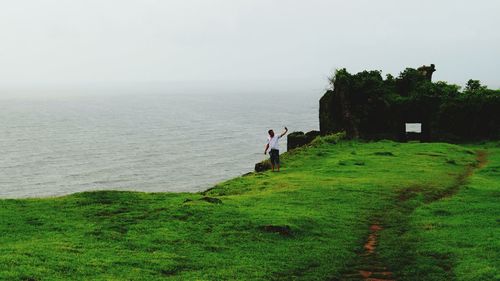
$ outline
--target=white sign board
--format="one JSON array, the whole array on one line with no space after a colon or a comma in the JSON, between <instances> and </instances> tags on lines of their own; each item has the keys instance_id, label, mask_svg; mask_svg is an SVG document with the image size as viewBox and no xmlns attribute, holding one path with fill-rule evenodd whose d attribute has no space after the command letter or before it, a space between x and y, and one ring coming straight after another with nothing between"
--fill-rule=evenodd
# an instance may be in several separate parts
<instances>
[{"instance_id":1,"label":"white sign board","mask_svg":"<svg viewBox=\"0 0 500 281\"><path fill-rule=\"evenodd\" d=\"M409 132L414 133L420 133L422 132L421 127L422 124L420 123L405 123L405 130L408 134Z\"/></svg>"}]
</instances>

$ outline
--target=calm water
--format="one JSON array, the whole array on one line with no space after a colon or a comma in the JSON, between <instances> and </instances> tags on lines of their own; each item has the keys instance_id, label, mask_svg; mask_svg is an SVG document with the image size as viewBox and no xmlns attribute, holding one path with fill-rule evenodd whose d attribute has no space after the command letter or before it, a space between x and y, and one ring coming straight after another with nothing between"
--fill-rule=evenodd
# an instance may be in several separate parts
<instances>
[{"instance_id":1,"label":"calm water","mask_svg":"<svg viewBox=\"0 0 500 281\"><path fill-rule=\"evenodd\" d=\"M251 171L255 163L264 159L263 150L268 128L280 129L286 125L291 131L318 129L318 95L306 92L300 94L286 93L274 93L267 95L246 93L208 94L200 95L148 94L40 99L20 99L0 100L0 198L11 198L55 196L84 191L108 189L154 192L165 191L184 191L193 192L205 189L221 181ZM283 152L287 142L282 140L281 145Z\"/></svg>"}]
</instances>

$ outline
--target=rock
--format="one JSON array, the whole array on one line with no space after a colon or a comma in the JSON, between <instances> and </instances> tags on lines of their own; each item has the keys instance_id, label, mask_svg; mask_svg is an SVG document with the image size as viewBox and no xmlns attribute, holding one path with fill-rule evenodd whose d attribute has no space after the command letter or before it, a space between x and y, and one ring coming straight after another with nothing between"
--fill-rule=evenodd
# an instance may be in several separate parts
<instances>
[{"instance_id":1,"label":"rock","mask_svg":"<svg viewBox=\"0 0 500 281\"><path fill-rule=\"evenodd\" d=\"M299 147L301 147L310 143L318 136L320 135L320 131L311 131L305 134L303 132L297 131L299 132L294 132L289 134L287 138L287 150L289 151Z\"/></svg>"},{"instance_id":2,"label":"rock","mask_svg":"<svg viewBox=\"0 0 500 281\"><path fill-rule=\"evenodd\" d=\"M374 155L381 156L396 156L391 152L386 151L382 151L380 152L375 152Z\"/></svg>"},{"instance_id":3,"label":"rock","mask_svg":"<svg viewBox=\"0 0 500 281\"><path fill-rule=\"evenodd\" d=\"M218 199L219 198L209 197L205 196L198 200L200 200L205 201L209 203L216 204L222 204L222 200Z\"/></svg>"},{"instance_id":4,"label":"rock","mask_svg":"<svg viewBox=\"0 0 500 281\"><path fill-rule=\"evenodd\" d=\"M287 135L287 150L289 151L295 148L297 148L307 144L307 142L305 134L303 132L299 131L300 132L293 132Z\"/></svg>"},{"instance_id":5,"label":"rock","mask_svg":"<svg viewBox=\"0 0 500 281\"><path fill-rule=\"evenodd\" d=\"M307 137L312 139L313 141L314 139L315 138L321 135L320 131L313 130L311 131L310 131L305 134L306 136Z\"/></svg>"},{"instance_id":6,"label":"rock","mask_svg":"<svg viewBox=\"0 0 500 281\"><path fill-rule=\"evenodd\" d=\"M262 226L261 229L262 230L266 232L275 233L277 233L283 236L290 236L292 235L292 231L290 226L286 225L282 226L272 225L265 225L267 226Z\"/></svg>"},{"instance_id":7,"label":"rock","mask_svg":"<svg viewBox=\"0 0 500 281\"><path fill-rule=\"evenodd\" d=\"M263 172L267 170L270 170L271 168L270 162L267 160L255 164L255 172Z\"/></svg>"},{"instance_id":8,"label":"rock","mask_svg":"<svg viewBox=\"0 0 500 281\"><path fill-rule=\"evenodd\" d=\"M424 65L416 69L424 76L425 76L428 81L432 81L432 76L436 69L434 64L432 64L429 66Z\"/></svg>"}]
</instances>

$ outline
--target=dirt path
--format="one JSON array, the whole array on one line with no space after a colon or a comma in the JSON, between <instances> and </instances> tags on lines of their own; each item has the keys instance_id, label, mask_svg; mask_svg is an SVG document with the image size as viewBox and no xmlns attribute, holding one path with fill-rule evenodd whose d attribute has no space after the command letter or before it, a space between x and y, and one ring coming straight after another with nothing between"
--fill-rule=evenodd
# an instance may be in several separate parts
<instances>
[{"instance_id":1,"label":"dirt path","mask_svg":"<svg viewBox=\"0 0 500 281\"><path fill-rule=\"evenodd\" d=\"M355 263L351 265L349 271L343 274L342 278L339 280L355 280L378 281L393 281L393 274L378 256L377 249L380 231L383 229L379 222L374 222L370 227L370 232L364 244L362 253L358 255L358 257Z\"/></svg>"},{"instance_id":2,"label":"dirt path","mask_svg":"<svg viewBox=\"0 0 500 281\"><path fill-rule=\"evenodd\" d=\"M364 244L362 253L358 254L357 258L354 262L342 276L341 280L349 281L350 280L381 281L396 281L394 275L389 266L384 263L377 252L377 247L380 237L380 233L383 229L383 224L384 218L373 218L369 230L369 234ZM476 152L476 162L467 166L465 170L458 175L454 183L448 188L439 193L430 195L425 201L426 204L454 195L459 191L460 187L464 185L469 177L473 174L475 170L481 168L487 164L487 151L480 150ZM418 187L409 187L399 192L395 208L401 209L401 216L400 220L403 221L410 213L414 211L416 207L408 208L405 204L408 200L420 193L425 193L425 189Z\"/></svg>"}]
</instances>

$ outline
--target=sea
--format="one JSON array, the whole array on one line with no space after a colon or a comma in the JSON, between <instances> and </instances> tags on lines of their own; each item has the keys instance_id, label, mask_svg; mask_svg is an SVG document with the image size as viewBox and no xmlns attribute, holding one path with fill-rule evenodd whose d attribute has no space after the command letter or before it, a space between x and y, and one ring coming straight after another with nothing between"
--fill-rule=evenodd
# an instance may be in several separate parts
<instances>
[{"instance_id":1,"label":"sea","mask_svg":"<svg viewBox=\"0 0 500 281\"><path fill-rule=\"evenodd\" d=\"M318 130L318 100L322 93L318 89L290 91L264 90L256 92L249 90L202 91L156 90L150 93L141 91L109 94L92 93L73 95L58 95L45 98L43 94L19 98L13 97L0 99L0 198L52 197L87 191L110 190L153 192L198 192L211 187L222 181L253 171L254 164L266 158L264 151L268 128L280 133L286 125L290 131ZM286 139L280 142L282 152L286 151Z\"/></svg>"}]
</instances>

